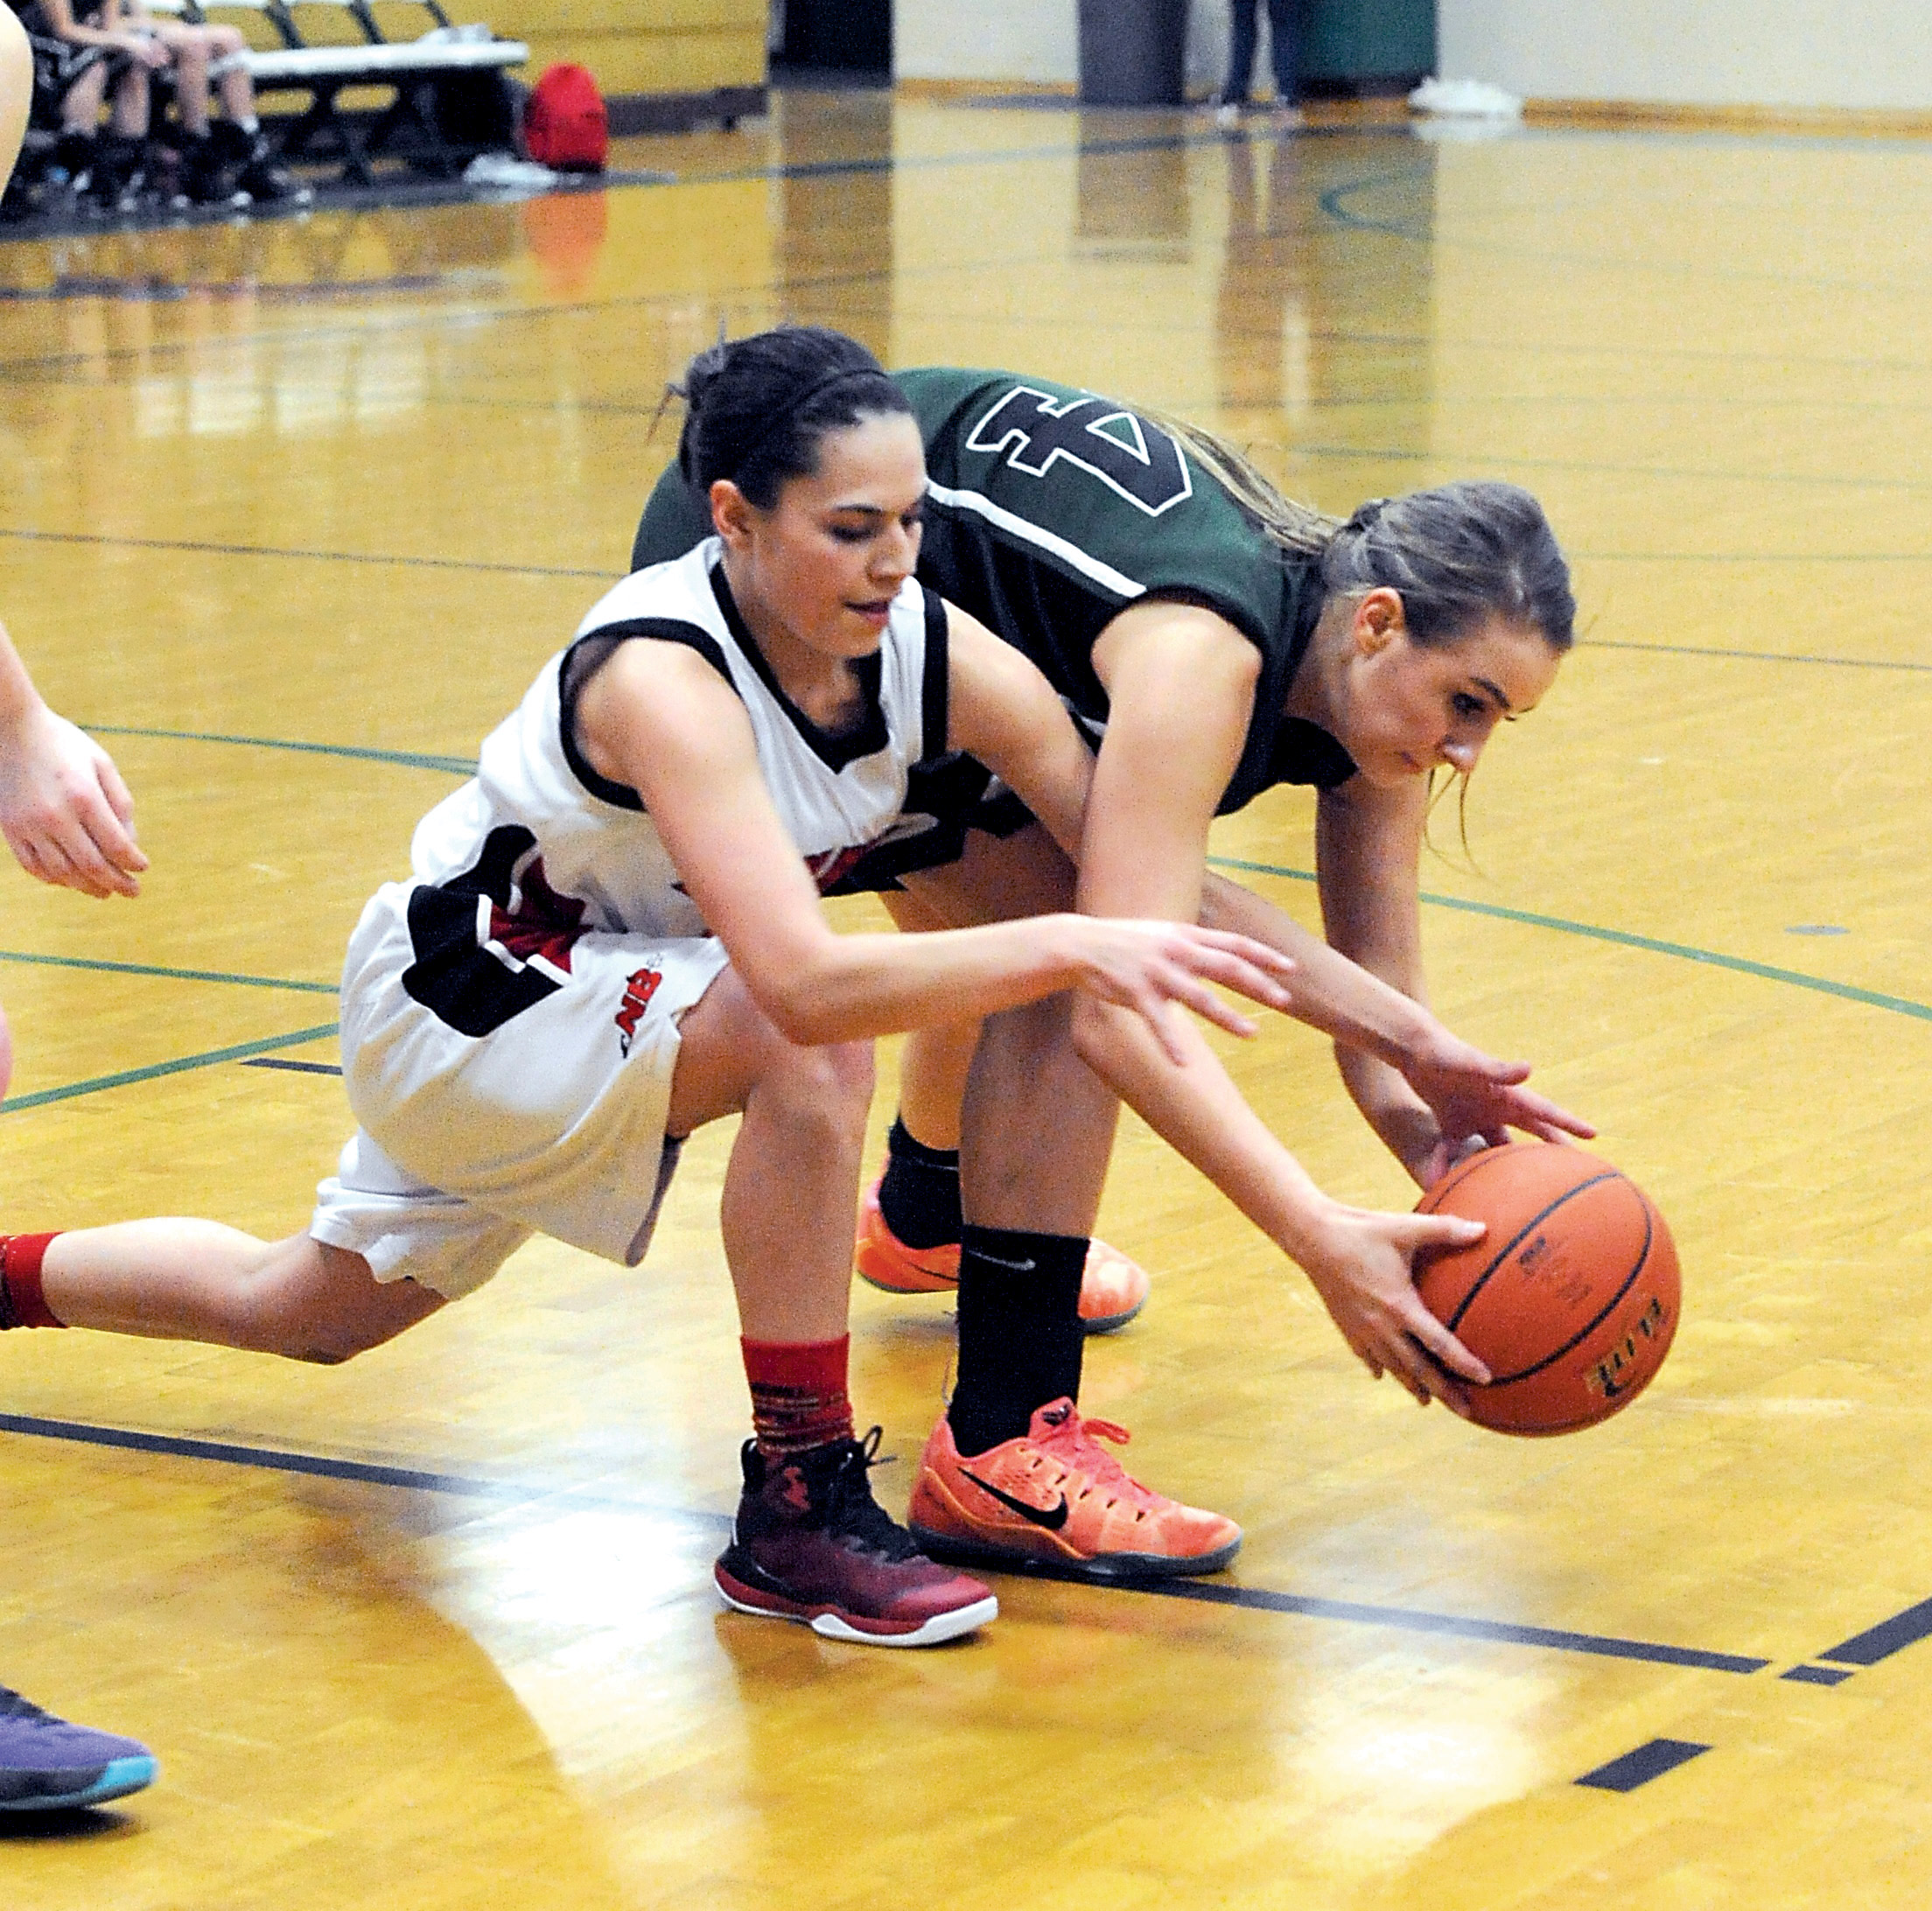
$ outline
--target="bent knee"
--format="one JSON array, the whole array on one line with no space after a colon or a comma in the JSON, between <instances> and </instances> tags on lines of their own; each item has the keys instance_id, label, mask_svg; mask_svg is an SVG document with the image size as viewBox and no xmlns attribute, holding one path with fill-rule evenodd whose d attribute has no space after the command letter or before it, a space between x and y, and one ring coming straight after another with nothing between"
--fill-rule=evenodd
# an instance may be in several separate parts
<instances>
[{"instance_id":1,"label":"bent knee","mask_svg":"<svg viewBox=\"0 0 1932 1911\"><path fill-rule=\"evenodd\" d=\"M761 1074L760 1088L768 1098L776 1098L802 1113L822 1121L828 1129L863 1128L874 1088L873 1045L869 1041L808 1046L792 1043L774 1032Z\"/></svg>"},{"instance_id":2,"label":"bent knee","mask_svg":"<svg viewBox=\"0 0 1932 1911\"><path fill-rule=\"evenodd\" d=\"M393 1325L365 1320L321 1318L305 1308L278 1306L272 1300L258 1312L254 1324L261 1349L302 1363L332 1367L344 1364L393 1338L406 1322Z\"/></svg>"},{"instance_id":3,"label":"bent knee","mask_svg":"<svg viewBox=\"0 0 1932 1911\"><path fill-rule=\"evenodd\" d=\"M1083 1020L1088 1008L1097 1005L1084 992L1069 990L1004 1011L987 1018L983 1026L979 1054L992 1065L1025 1071L1049 1064L1054 1058L1072 1052L1076 1024Z\"/></svg>"},{"instance_id":4,"label":"bent knee","mask_svg":"<svg viewBox=\"0 0 1932 1911\"><path fill-rule=\"evenodd\" d=\"M284 1350L285 1356L304 1363L324 1366L334 1366L343 1364L355 1356L353 1352L329 1351L316 1347L304 1350ZM354 1351L368 1351L365 1348Z\"/></svg>"},{"instance_id":5,"label":"bent knee","mask_svg":"<svg viewBox=\"0 0 1932 1911\"><path fill-rule=\"evenodd\" d=\"M246 1320L239 1343L308 1364L339 1366L383 1344L445 1304L442 1297L407 1278L378 1284L360 1256L303 1237L279 1245L239 1298Z\"/></svg>"},{"instance_id":6,"label":"bent knee","mask_svg":"<svg viewBox=\"0 0 1932 1911\"><path fill-rule=\"evenodd\" d=\"M818 1046L794 1051L802 1060L800 1066L825 1101L846 1107L858 1106L861 1121L872 1100L875 1082L874 1047L870 1040Z\"/></svg>"}]
</instances>

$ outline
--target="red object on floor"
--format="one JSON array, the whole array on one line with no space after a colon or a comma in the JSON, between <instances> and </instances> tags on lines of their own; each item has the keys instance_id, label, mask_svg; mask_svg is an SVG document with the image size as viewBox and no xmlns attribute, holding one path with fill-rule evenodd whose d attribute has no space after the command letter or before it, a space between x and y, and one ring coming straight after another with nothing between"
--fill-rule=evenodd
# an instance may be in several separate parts
<instances>
[{"instance_id":1,"label":"red object on floor","mask_svg":"<svg viewBox=\"0 0 1932 1911\"><path fill-rule=\"evenodd\" d=\"M524 149L529 158L559 172L602 172L610 146L606 104L592 74L583 66L559 62L543 71L525 105L522 126Z\"/></svg>"}]
</instances>

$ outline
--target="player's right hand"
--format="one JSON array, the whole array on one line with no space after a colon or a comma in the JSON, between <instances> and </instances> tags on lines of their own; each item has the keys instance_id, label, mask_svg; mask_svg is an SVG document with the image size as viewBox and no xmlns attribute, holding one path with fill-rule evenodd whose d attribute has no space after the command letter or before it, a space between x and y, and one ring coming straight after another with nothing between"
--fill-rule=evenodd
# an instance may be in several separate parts
<instances>
[{"instance_id":1,"label":"player's right hand","mask_svg":"<svg viewBox=\"0 0 1932 1911\"><path fill-rule=\"evenodd\" d=\"M1491 1372L1425 1308L1414 1285L1413 1256L1427 1249L1467 1246L1483 1236L1483 1223L1452 1215L1396 1214L1334 1205L1321 1231L1320 1249L1302 1256L1302 1264L1344 1338L1376 1379L1390 1372L1424 1406L1432 1397L1466 1418L1469 1410L1466 1383L1488 1384Z\"/></svg>"},{"instance_id":2,"label":"player's right hand","mask_svg":"<svg viewBox=\"0 0 1932 1911\"><path fill-rule=\"evenodd\" d=\"M1285 982L1297 966L1290 957L1245 935L1178 922L1079 916L1066 919L1079 986L1102 1000L1132 1010L1145 1022L1171 1062L1183 1067L1188 1059L1170 1018L1172 1004L1179 1003L1231 1033L1248 1038L1256 1032L1256 1024L1215 996L1208 984L1219 984L1270 1008L1286 1011L1292 1000Z\"/></svg>"},{"instance_id":3,"label":"player's right hand","mask_svg":"<svg viewBox=\"0 0 1932 1911\"><path fill-rule=\"evenodd\" d=\"M150 866L132 832L133 801L110 758L91 738L42 704L37 704L23 718L14 733L0 738L0 831L23 868L40 880L97 897L138 894L137 875Z\"/></svg>"},{"instance_id":4,"label":"player's right hand","mask_svg":"<svg viewBox=\"0 0 1932 1911\"><path fill-rule=\"evenodd\" d=\"M1592 1124L1523 1085L1531 1070L1529 1063L1500 1061L1440 1028L1432 1046L1398 1064L1402 1074L1433 1114L1438 1131L1429 1149L1404 1161L1422 1186L1427 1187L1460 1158L1473 1141L1495 1146L1508 1141L1512 1128L1550 1142L1594 1138Z\"/></svg>"}]
</instances>

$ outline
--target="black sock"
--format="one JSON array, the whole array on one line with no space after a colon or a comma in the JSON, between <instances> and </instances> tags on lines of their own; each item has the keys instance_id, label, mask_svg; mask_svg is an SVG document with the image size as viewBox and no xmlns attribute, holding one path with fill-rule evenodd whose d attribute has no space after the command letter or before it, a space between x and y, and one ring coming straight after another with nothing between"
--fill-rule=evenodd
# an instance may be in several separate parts
<instances>
[{"instance_id":1,"label":"black sock","mask_svg":"<svg viewBox=\"0 0 1932 1911\"><path fill-rule=\"evenodd\" d=\"M895 1238L910 1249L923 1250L956 1243L961 1238L959 1151L931 1149L911 1136L901 1119L896 1119L888 1137L888 1156L878 1197L883 1216Z\"/></svg>"},{"instance_id":2,"label":"black sock","mask_svg":"<svg viewBox=\"0 0 1932 1911\"><path fill-rule=\"evenodd\" d=\"M1086 1239L968 1226L964 1228L958 1297L959 1352L956 1383L947 1415L960 1453L972 1456L1027 1432L1033 1411L1062 1396L1078 1400L1084 1337L1078 1306L1088 1243Z\"/></svg>"},{"instance_id":3,"label":"black sock","mask_svg":"<svg viewBox=\"0 0 1932 1911\"><path fill-rule=\"evenodd\" d=\"M66 174L69 180L77 179L90 170L97 151L96 138L92 133L68 130L60 135L54 150L52 165Z\"/></svg>"}]
</instances>

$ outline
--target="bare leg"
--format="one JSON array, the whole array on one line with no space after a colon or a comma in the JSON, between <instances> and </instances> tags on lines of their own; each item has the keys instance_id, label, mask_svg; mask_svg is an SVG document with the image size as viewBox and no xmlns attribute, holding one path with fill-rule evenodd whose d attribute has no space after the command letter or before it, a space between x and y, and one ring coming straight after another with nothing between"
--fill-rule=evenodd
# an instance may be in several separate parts
<instances>
[{"instance_id":1,"label":"bare leg","mask_svg":"<svg viewBox=\"0 0 1932 1911\"><path fill-rule=\"evenodd\" d=\"M752 1338L808 1342L844 1334L850 1231L871 1080L870 1045L804 1049L785 1042L728 970L686 1018L672 1101L672 1132L681 1133L726 1112L744 1111L724 1194L724 1235L746 1333ZM57 1236L42 1262L42 1292L52 1313L70 1326L200 1341L324 1362L338 1362L385 1341L444 1305L441 1296L407 1279L378 1284L362 1257L300 1235L271 1243L212 1222L166 1217Z\"/></svg>"},{"instance_id":2,"label":"bare leg","mask_svg":"<svg viewBox=\"0 0 1932 1911\"><path fill-rule=\"evenodd\" d=\"M802 1047L786 1040L756 1005L736 973L727 969L684 1018L670 1110L670 1132L680 1135L724 1114L742 1110L743 1120L727 1171L721 1205L721 1228L744 1334L755 1340L802 1343L835 1340L846 1334L853 1216L857 1208L861 1151L872 1083L870 1043Z\"/></svg>"},{"instance_id":3,"label":"bare leg","mask_svg":"<svg viewBox=\"0 0 1932 1911\"><path fill-rule=\"evenodd\" d=\"M221 74L218 84L225 114L238 125L245 125L256 116L256 103L251 76L244 67L234 66ZM241 51L245 44L238 30L227 28L214 30L219 36L214 57L223 59Z\"/></svg>"},{"instance_id":4,"label":"bare leg","mask_svg":"<svg viewBox=\"0 0 1932 1911\"><path fill-rule=\"evenodd\" d=\"M104 62L95 64L69 89L61 101L61 119L63 130L92 136L96 131L106 95L108 68Z\"/></svg>"},{"instance_id":5,"label":"bare leg","mask_svg":"<svg viewBox=\"0 0 1932 1911\"><path fill-rule=\"evenodd\" d=\"M206 136L209 130L211 47L208 34L190 29L163 28L158 36L172 55L172 72L177 105L184 130L193 139Z\"/></svg>"},{"instance_id":6,"label":"bare leg","mask_svg":"<svg viewBox=\"0 0 1932 1911\"><path fill-rule=\"evenodd\" d=\"M964 1216L976 1226L1083 1238L1093 1233L1117 1122L1118 1101L1078 1056L1072 1041L1069 998L1062 995L989 1018L974 1059L962 1110L962 1199Z\"/></svg>"},{"instance_id":7,"label":"bare leg","mask_svg":"<svg viewBox=\"0 0 1932 1911\"><path fill-rule=\"evenodd\" d=\"M989 1018L973 1059L962 1113L963 1206L976 1225L1076 1236L1091 1234L1117 1118L1117 1102L1074 1051L1068 998L1057 998ZM974 834L961 863L907 879L933 924L984 921L1071 908L1075 872L1044 830L1036 825L1004 840Z\"/></svg>"},{"instance_id":8,"label":"bare leg","mask_svg":"<svg viewBox=\"0 0 1932 1911\"><path fill-rule=\"evenodd\" d=\"M928 1148L955 1152L960 1147L961 1110L969 1074L982 1025L976 1019L917 1029L906 1037L900 1058L899 1116L908 1131ZM898 928L908 932L928 932L947 927L946 921L917 897L900 892L882 898Z\"/></svg>"},{"instance_id":9,"label":"bare leg","mask_svg":"<svg viewBox=\"0 0 1932 1911\"><path fill-rule=\"evenodd\" d=\"M360 1256L298 1235L271 1244L215 1222L164 1217L62 1233L49 1246L42 1268L43 1292L52 1312L67 1326L158 1338L190 1340L332 1365L385 1341L445 1305L441 1296L407 1279L379 1284Z\"/></svg>"},{"instance_id":10,"label":"bare leg","mask_svg":"<svg viewBox=\"0 0 1932 1911\"><path fill-rule=\"evenodd\" d=\"M136 64L124 74L116 90L112 124L114 132L126 138L144 138L147 134L150 115L150 90L147 69Z\"/></svg>"}]
</instances>

